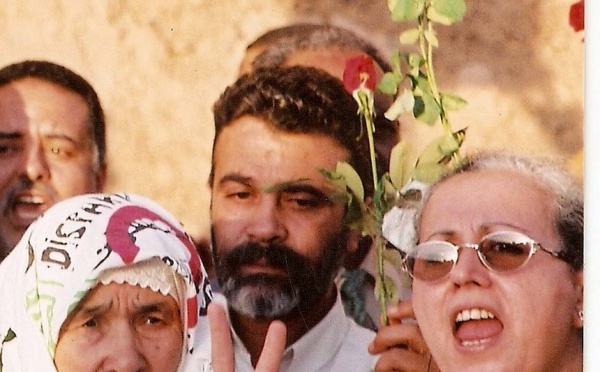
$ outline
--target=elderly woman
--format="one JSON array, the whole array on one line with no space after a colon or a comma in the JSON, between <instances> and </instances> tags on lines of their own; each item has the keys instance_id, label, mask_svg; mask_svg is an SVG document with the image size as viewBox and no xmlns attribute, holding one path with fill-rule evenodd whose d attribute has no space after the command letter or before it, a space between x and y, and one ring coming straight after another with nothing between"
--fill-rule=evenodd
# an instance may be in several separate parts
<instances>
[{"instance_id":1,"label":"elderly woman","mask_svg":"<svg viewBox=\"0 0 600 372\"><path fill-rule=\"evenodd\" d=\"M582 339L583 317L583 207L581 190L567 174L547 161L507 155L490 154L471 157L463 167L431 188L418 215L418 245L406 256L406 266L413 279L412 303L419 328L441 371L581 371L583 358ZM380 331L371 349L377 352L402 342L402 335L393 335L393 326ZM394 349L383 352L381 370L392 370ZM403 313L407 314L407 304L403 304ZM392 311L398 316L400 306Z\"/></svg>"},{"instance_id":2,"label":"elderly woman","mask_svg":"<svg viewBox=\"0 0 600 372\"><path fill-rule=\"evenodd\" d=\"M138 371L204 371L210 368L210 342L206 312L211 295L205 271L190 239L172 216L153 202L137 196L121 194L96 194L76 197L60 203L50 209L30 227L10 256L0 266L0 338L0 370L9 371Z\"/></svg>"}]
</instances>

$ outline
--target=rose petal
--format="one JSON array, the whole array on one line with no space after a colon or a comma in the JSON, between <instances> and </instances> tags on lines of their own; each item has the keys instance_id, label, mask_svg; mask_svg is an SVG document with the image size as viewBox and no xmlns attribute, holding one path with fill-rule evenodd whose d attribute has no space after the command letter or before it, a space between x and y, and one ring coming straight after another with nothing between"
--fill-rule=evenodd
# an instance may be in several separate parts
<instances>
[{"instance_id":1,"label":"rose petal","mask_svg":"<svg viewBox=\"0 0 600 372\"><path fill-rule=\"evenodd\" d=\"M576 32L584 30L584 1L580 0L579 2L571 5L569 15L569 22L571 26Z\"/></svg>"}]
</instances>

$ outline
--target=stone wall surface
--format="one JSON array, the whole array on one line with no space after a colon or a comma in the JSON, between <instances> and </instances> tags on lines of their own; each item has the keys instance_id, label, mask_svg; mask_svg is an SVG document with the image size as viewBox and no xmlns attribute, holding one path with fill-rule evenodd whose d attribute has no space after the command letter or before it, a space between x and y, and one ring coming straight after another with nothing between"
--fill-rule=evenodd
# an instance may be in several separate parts
<instances>
[{"instance_id":1,"label":"stone wall surface","mask_svg":"<svg viewBox=\"0 0 600 372\"><path fill-rule=\"evenodd\" d=\"M47 59L70 67L87 78L98 91L107 115L108 133L109 181L106 191L127 191L151 197L171 210L194 235L208 232L209 193L206 181L209 172L213 131L210 107L223 89L233 81L246 44L268 29L296 21L328 22L349 28L370 39L387 54L396 49L397 35L406 26L390 22L385 0L194 0L180 1L144 0L4 0L0 10L0 66L24 59ZM466 149L502 148L530 154L569 157L581 150L583 119L583 33L575 34L568 24L568 9L573 0L519 1L488 0L484 1L467 0L468 13L462 23L438 29L440 46L435 55L438 83L442 90L460 95L469 102L468 107L450 117L455 128L468 127ZM435 133L422 125L403 118L402 136L417 150Z\"/></svg>"}]
</instances>

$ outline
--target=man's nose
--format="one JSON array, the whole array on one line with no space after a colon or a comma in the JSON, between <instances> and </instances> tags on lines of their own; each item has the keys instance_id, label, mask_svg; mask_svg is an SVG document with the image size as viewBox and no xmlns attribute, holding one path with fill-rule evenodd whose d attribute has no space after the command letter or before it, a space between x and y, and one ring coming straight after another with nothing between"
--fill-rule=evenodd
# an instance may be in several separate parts
<instances>
[{"instance_id":1,"label":"man's nose","mask_svg":"<svg viewBox=\"0 0 600 372\"><path fill-rule=\"evenodd\" d=\"M40 180L48 178L50 173L48 164L48 160L42 146L37 146L33 145L27 150L25 167L24 172L29 180L34 181Z\"/></svg>"},{"instance_id":2,"label":"man's nose","mask_svg":"<svg viewBox=\"0 0 600 372\"><path fill-rule=\"evenodd\" d=\"M247 226L247 234L251 240L260 243L270 243L281 242L287 238L288 232L284 220L284 212L279 204L275 195L267 195L260 198L253 211L249 216L250 220Z\"/></svg>"}]
</instances>

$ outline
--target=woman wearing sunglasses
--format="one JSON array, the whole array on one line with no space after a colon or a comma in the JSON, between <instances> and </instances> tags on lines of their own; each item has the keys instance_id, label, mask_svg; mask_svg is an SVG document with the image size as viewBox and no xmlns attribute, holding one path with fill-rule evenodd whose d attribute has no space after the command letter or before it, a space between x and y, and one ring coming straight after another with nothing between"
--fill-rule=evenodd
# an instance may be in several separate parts
<instances>
[{"instance_id":1,"label":"woman wearing sunglasses","mask_svg":"<svg viewBox=\"0 0 600 372\"><path fill-rule=\"evenodd\" d=\"M583 353L583 203L581 191L568 174L545 161L515 156L488 154L472 158L458 171L442 180L431 188L417 214L418 243L405 258L406 269L413 278L412 304L419 327L435 361L441 371L582 371ZM394 325L379 332L372 351L402 342L402 335L391 336ZM390 367L393 350L382 355L380 365Z\"/></svg>"}]
</instances>

